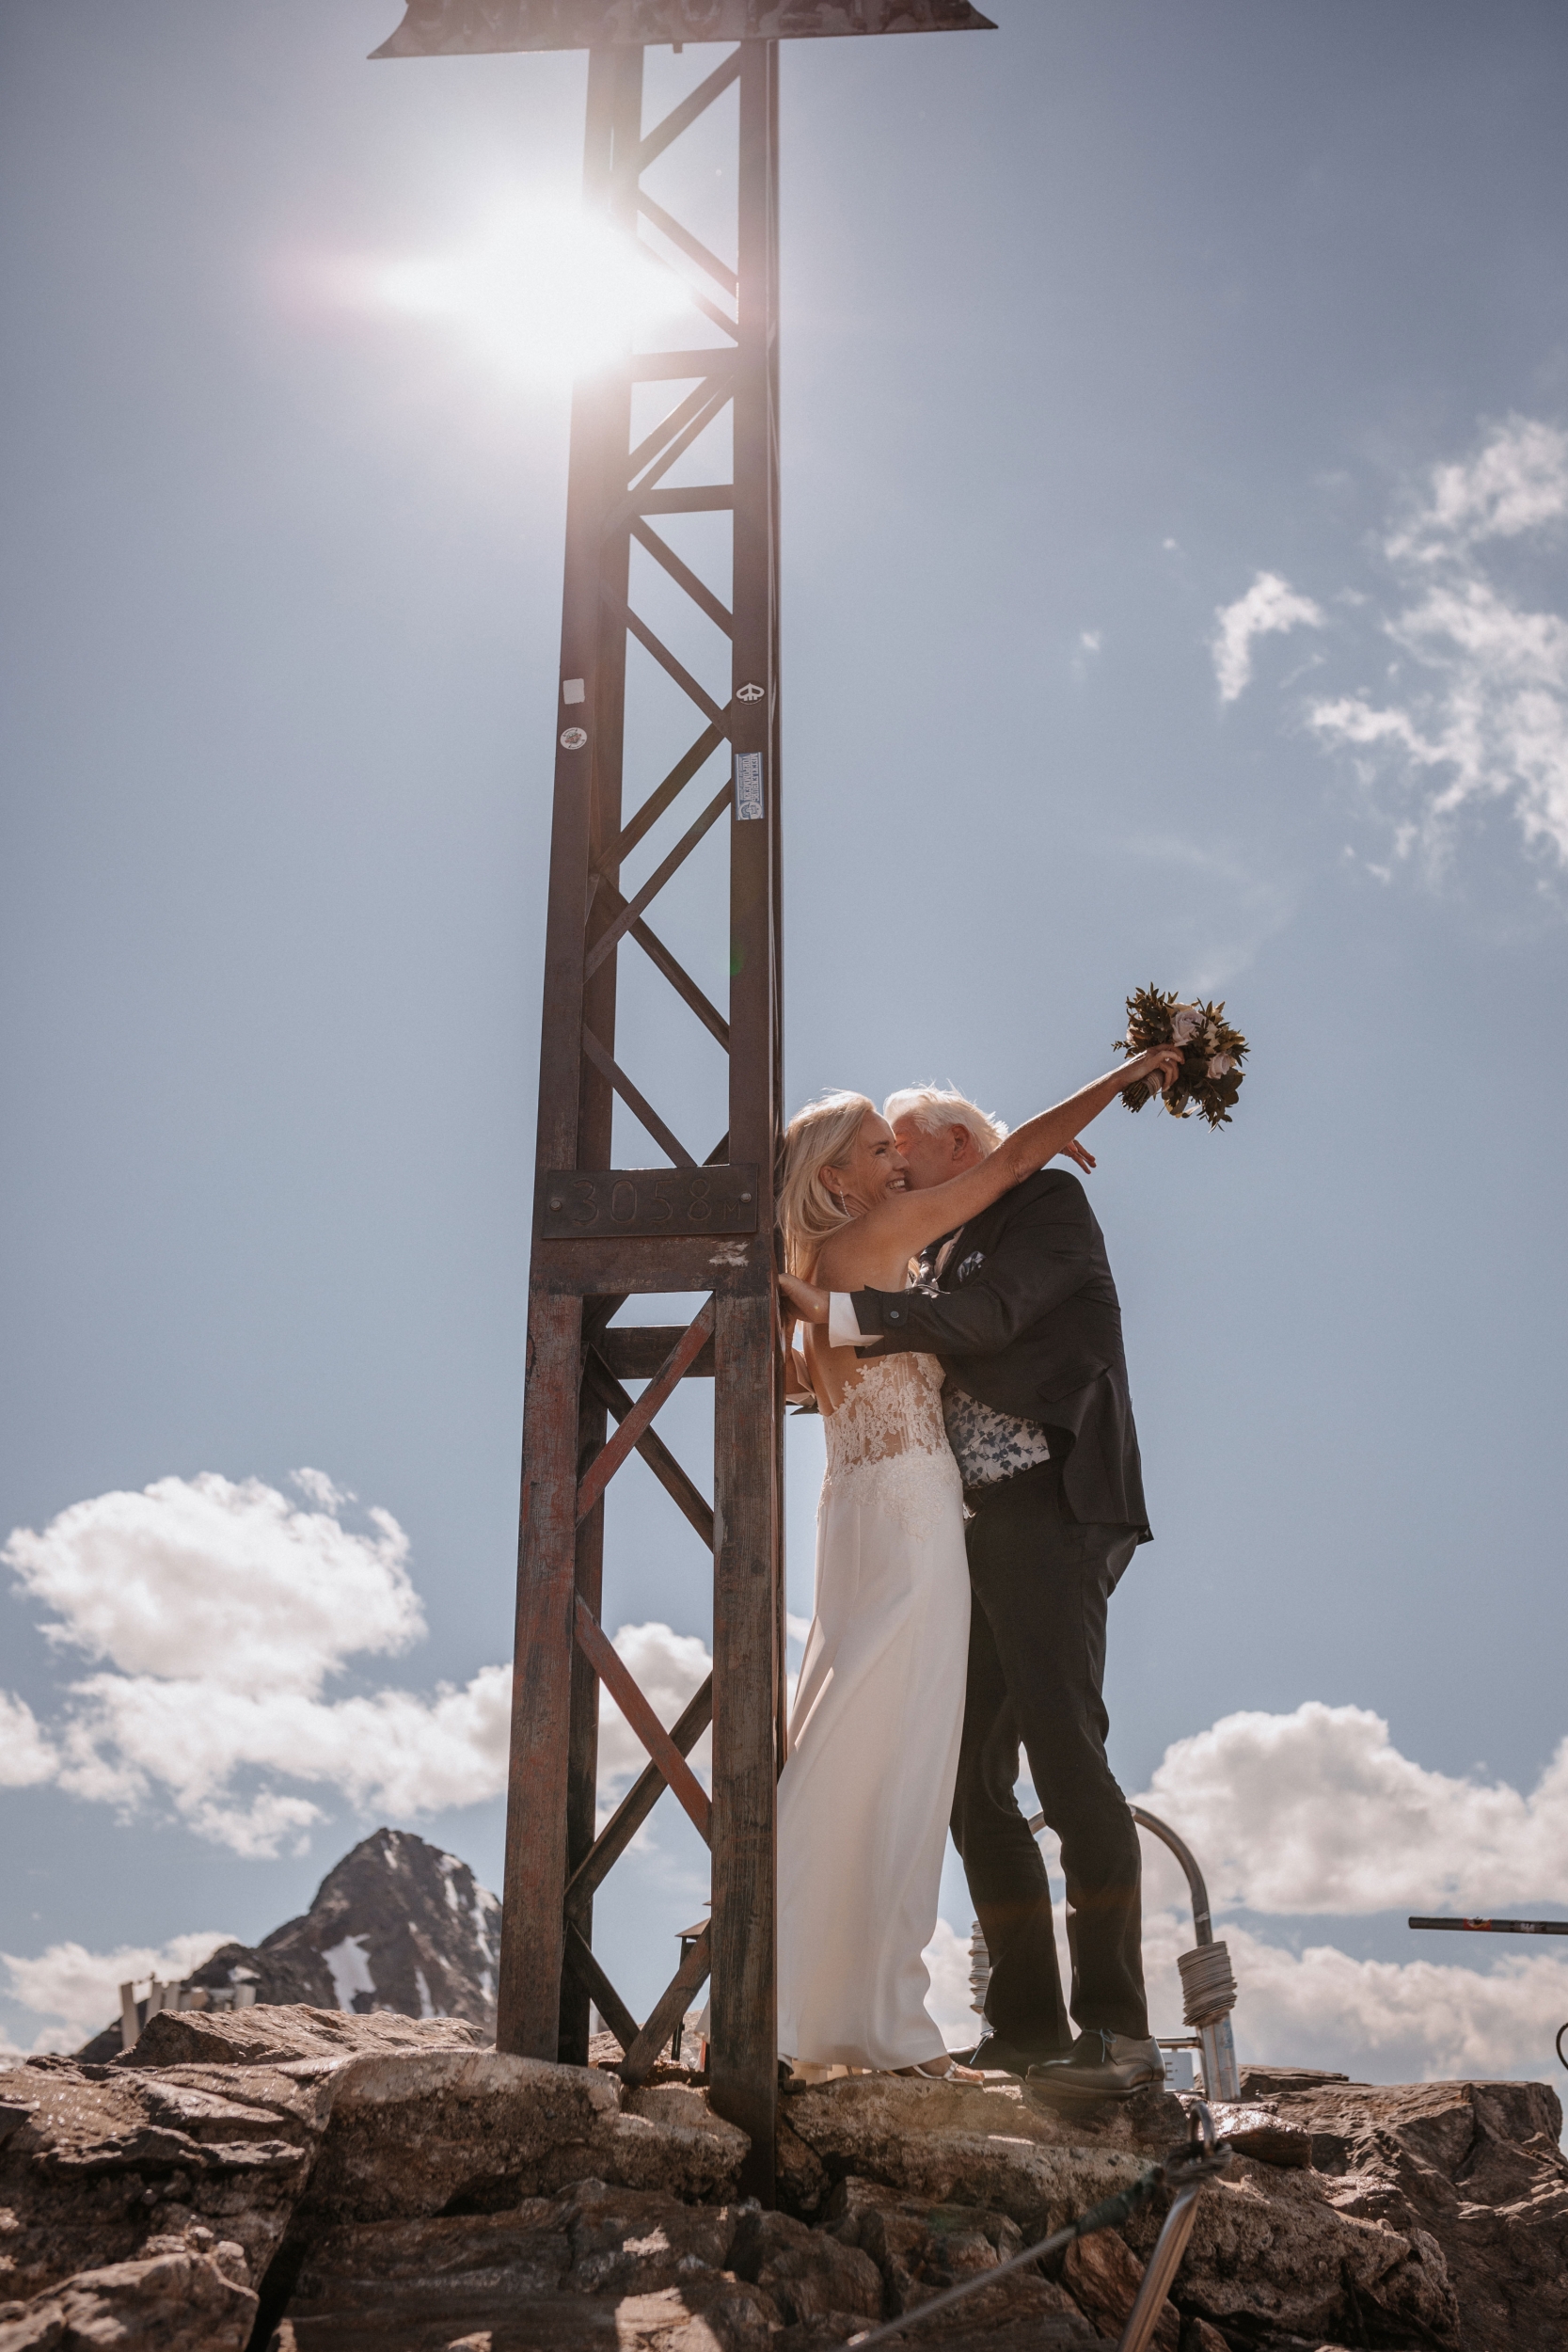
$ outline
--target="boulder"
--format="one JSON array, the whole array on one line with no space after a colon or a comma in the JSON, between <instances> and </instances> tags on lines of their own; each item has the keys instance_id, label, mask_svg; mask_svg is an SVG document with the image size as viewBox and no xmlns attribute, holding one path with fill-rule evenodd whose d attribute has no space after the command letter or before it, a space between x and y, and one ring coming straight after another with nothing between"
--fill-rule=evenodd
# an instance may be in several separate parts
<instances>
[{"instance_id":1,"label":"boulder","mask_svg":"<svg viewBox=\"0 0 1568 2352\"><path fill-rule=\"evenodd\" d=\"M838 2328L841 2337L876 2324L883 2317L883 2280L876 2263L850 2242L810 2228L782 2212L744 2212L727 2258L738 2277L760 2286L788 2322Z\"/></svg>"},{"instance_id":2,"label":"boulder","mask_svg":"<svg viewBox=\"0 0 1568 2352\"><path fill-rule=\"evenodd\" d=\"M1108 2339L1119 2339L1143 2281L1144 2265L1117 2233L1107 2231L1075 2241L1062 2264L1062 2278L1078 2306L1098 2324ZM1205 2320L1167 2301L1157 2321L1153 2340L1160 2352L1229 2352L1226 2338ZM1334 2346L1314 2347L1314 2352L1335 2352Z\"/></svg>"},{"instance_id":3,"label":"boulder","mask_svg":"<svg viewBox=\"0 0 1568 2352\"><path fill-rule=\"evenodd\" d=\"M703 2092L678 2090L680 2122L637 2111L635 2102L669 2103L671 2090L626 2095L615 2076L594 2070L478 2051L435 2049L363 2057L353 2061L336 2078L329 2128L298 2218L300 2228L313 2233L341 2223L500 2210L588 2178L721 2201L732 2195L749 2143L745 2135L710 2112Z\"/></svg>"},{"instance_id":4,"label":"boulder","mask_svg":"<svg viewBox=\"0 0 1568 2352\"><path fill-rule=\"evenodd\" d=\"M989 2271L1023 2249L1024 2234L1007 2215L974 2205L934 2204L851 2176L834 2189L827 2233L869 2256L876 2266L889 2316L912 2311L945 2289ZM1050 2341L1095 2342L1096 2330L1070 2295L1059 2284L1026 2267L956 2307L946 2326L972 2333L1007 2324L1050 2325ZM933 2320L916 2341L938 2340L943 2323Z\"/></svg>"},{"instance_id":5,"label":"boulder","mask_svg":"<svg viewBox=\"0 0 1568 2352\"><path fill-rule=\"evenodd\" d=\"M1329 2078L1281 2089L1273 2102L1282 2127L1307 2135L1324 2198L1340 2214L1433 2242L1441 2249L1457 2301L1464 2352L1558 2352L1568 2340L1568 2166L1559 2143L1563 2121L1559 2098L1547 2086L1534 2083L1435 2083L1414 2086L1364 2086Z\"/></svg>"},{"instance_id":6,"label":"boulder","mask_svg":"<svg viewBox=\"0 0 1568 2352\"><path fill-rule=\"evenodd\" d=\"M259 2005L238 2010L159 2011L150 2021L134 2047L113 2060L116 2069L153 2070L181 2065L279 2065L304 2059L343 2059L362 2054L484 2046L480 2027L457 2018L426 2021L381 2011L363 2015L301 2005Z\"/></svg>"},{"instance_id":7,"label":"boulder","mask_svg":"<svg viewBox=\"0 0 1568 2352\"><path fill-rule=\"evenodd\" d=\"M0 2239L0 2297L33 2299L87 2270L135 2262L151 2238L181 2234L196 2224L240 2247L253 2285L274 2255L310 2170L326 2122L330 2093L323 2081L301 2081L274 2068L252 2068L237 2080L231 2069L183 2068L155 2075L35 2058L0 2074L0 2106L18 2118L0 2146L0 2202L9 2223Z\"/></svg>"},{"instance_id":8,"label":"boulder","mask_svg":"<svg viewBox=\"0 0 1568 2352\"><path fill-rule=\"evenodd\" d=\"M210 2232L195 2229L182 2236L160 2235L146 2241L140 2258L84 2270L26 2303L0 2303L0 2352L102 2352L108 2346L146 2352L245 2352L257 2312L257 2297L245 2282L245 2259L238 2245L214 2240Z\"/></svg>"},{"instance_id":9,"label":"boulder","mask_svg":"<svg viewBox=\"0 0 1568 2352\"><path fill-rule=\"evenodd\" d=\"M145 2347L151 2352L825 2352L883 2318L904 2318L965 2280L976 2291L923 2323L910 2348L986 2344L993 2352L1114 2343L1135 2296L1167 2201L1164 2190L1122 2230L1078 2242L1045 2278L1030 2265L992 2280L1008 2258L1142 2172L1185 2137L1185 2109L1159 2090L1121 2107L1063 2117L1021 2090L856 2075L790 2092L779 2131L780 2212L736 2201L745 2140L680 2068L629 2091L613 2072L498 2056L470 2023L301 2007L159 2013L135 2051L112 2065L37 2058L0 2075L0 2352ZM1157 2341L1161 2352L1557 2351L1568 2338L1568 2181L1557 2099L1539 2084L1438 2084L1388 2088L1278 2068L1247 2070L1244 2099L1215 2113L1237 2150L1230 2173L1206 2189Z\"/></svg>"},{"instance_id":10,"label":"boulder","mask_svg":"<svg viewBox=\"0 0 1568 2352\"><path fill-rule=\"evenodd\" d=\"M852 2175L910 2194L933 2206L955 2203L991 2207L1040 2237L1139 2177L1151 2157L1185 2137L1185 2117L1179 2102L1159 2091L1115 2113L1101 2126L1068 2122L1028 2104L1018 2085L960 2086L885 2075L842 2077L795 2092L784 2107L788 2126L832 2183Z\"/></svg>"},{"instance_id":11,"label":"boulder","mask_svg":"<svg viewBox=\"0 0 1568 2352\"><path fill-rule=\"evenodd\" d=\"M658 2352L762 2352L778 2331L784 2312L768 2293L731 2266L731 2251L744 2224L779 2220L729 2205L689 2205L664 2192L588 2181L565 2198L526 2200L509 2211L350 2225L329 2233L304 2261L272 2344L282 2352L425 2352L467 2343L589 2352L591 2347L658 2347ZM756 2239L748 2249L759 2270L783 2250ZM835 2245L824 2268L841 2268L846 2253Z\"/></svg>"}]
</instances>

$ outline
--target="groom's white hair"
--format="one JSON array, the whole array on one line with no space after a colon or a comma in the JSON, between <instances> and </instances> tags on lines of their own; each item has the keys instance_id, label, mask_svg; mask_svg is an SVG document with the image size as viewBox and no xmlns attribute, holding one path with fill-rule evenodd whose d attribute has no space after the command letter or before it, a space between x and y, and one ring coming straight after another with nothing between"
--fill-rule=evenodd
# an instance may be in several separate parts
<instances>
[{"instance_id":1,"label":"groom's white hair","mask_svg":"<svg viewBox=\"0 0 1568 2352\"><path fill-rule=\"evenodd\" d=\"M953 1089L927 1085L897 1090L886 1098L882 1115L891 1126L901 1120L911 1120L924 1131L932 1135L953 1125L965 1126L984 1154L994 1151L1009 1133L1006 1122L985 1112Z\"/></svg>"}]
</instances>

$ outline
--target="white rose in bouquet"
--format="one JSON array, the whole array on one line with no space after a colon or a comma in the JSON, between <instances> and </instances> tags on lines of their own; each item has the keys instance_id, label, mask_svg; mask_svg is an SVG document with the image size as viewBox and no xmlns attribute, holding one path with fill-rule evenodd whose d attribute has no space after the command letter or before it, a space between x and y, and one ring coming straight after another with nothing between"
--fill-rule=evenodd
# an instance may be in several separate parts
<instances>
[{"instance_id":1,"label":"white rose in bouquet","mask_svg":"<svg viewBox=\"0 0 1568 2352\"><path fill-rule=\"evenodd\" d=\"M1184 1048L1194 1038L1203 1025L1204 1014L1198 1006L1187 1004L1178 1004L1170 1007L1171 1044Z\"/></svg>"},{"instance_id":2,"label":"white rose in bouquet","mask_svg":"<svg viewBox=\"0 0 1568 2352\"><path fill-rule=\"evenodd\" d=\"M1220 1079L1236 1067L1235 1057L1227 1053L1220 1053L1212 1057L1207 1065L1206 1073L1210 1079Z\"/></svg>"}]
</instances>

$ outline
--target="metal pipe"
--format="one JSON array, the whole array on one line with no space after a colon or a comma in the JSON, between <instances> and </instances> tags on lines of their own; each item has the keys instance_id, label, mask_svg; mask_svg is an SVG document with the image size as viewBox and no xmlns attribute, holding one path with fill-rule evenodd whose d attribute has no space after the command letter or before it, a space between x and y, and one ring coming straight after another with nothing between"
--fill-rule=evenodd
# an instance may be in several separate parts
<instances>
[{"instance_id":1,"label":"metal pipe","mask_svg":"<svg viewBox=\"0 0 1568 2352\"><path fill-rule=\"evenodd\" d=\"M1130 1807L1135 1825L1161 1839L1173 1853L1182 1867L1188 1883L1193 1908L1195 1939L1199 1946L1212 1945L1214 1941L1210 1903L1204 1878L1196 1860L1185 1843L1168 1824L1134 1804ZM1043 1815L1039 1819L1043 1827Z\"/></svg>"},{"instance_id":2,"label":"metal pipe","mask_svg":"<svg viewBox=\"0 0 1568 2352\"><path fill-rule=\"evenodd\" d=\"M1155 2248L1146 2266L1140 2287L1118 2344L1117 2352L1147 2352L1186 2248L1196 2220L1196 2207L1203 2184L1196 2183L1180 2191L1171 2204Z\"/></svg>"},{"instance_id":3,"label":"metal pipe","mask_svg":"<svg viewBox=\"0 0 1568 2352\"><path fill-rule=\"evenodd\" d=\"M1129 1807L1136 1826L1160 1839L1172 1851L1186 1875L1193 1909L1196 1952L1180 1957L1185 2021L1196 2029L1202 2053L1205 2090L1210 2097L1232 2102L1240 2097L1239 2069L1228 2011L1237 1994L1226 1947L1214 1937L1209 1896L1201 1868L1184 1840L1163 1820L1135 1805ZM1046 1826L1043 1811L1029 1820L1031 1834L1037 1836Z\"/></svg>"},{"instance_id":4,"label":"metal pipe","mask_svg":"<svg viewBox=\"0 0 1568 2352\"><path fill-rule=\"evenodd\" d=\"M1195 2174L1180 2184L1149 2259L1117 2347L1117 2352L1147 2352L1183 2257L1196 2221L1196 2201L1204 2185L1229 2163L1228 2151L1218 2141L1208 2104L1198 2101L1189 2111L1189 2128L1192 2139L1189 2156Z\"/></svg>"}]
</instances>

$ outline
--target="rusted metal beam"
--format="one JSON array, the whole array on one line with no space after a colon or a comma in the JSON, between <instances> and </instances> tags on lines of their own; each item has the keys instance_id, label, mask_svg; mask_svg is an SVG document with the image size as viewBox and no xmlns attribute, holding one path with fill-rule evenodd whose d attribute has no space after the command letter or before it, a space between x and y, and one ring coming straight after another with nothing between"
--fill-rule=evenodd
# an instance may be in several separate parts
<instances>
[{"instance_id":1,"label":"rusted metal beam","mask_svg":"<svg viewBox=\"0 0 1568 2352\"><path fill-rule=\"evenodd\" d=\"M564 1909L568 1922L578 1920L591 1909L592 1897L669 1787L662 1772L651 1762L626 1795L566 1886ZM672 1743L685 1757L710 1725L712 1717L712 1677L710 1674L668 1734Z\"/></svg>"},{"instance_id":2,"label":"rusted metal beam","mask_svg":"<svg viewBox=\"0 0 1568 2352\"><path fill-rule=\"evenodd\" d=\"M593 1343L608 1373L617 1380L643 1380L654 1377L679 1335L680 1326L629 1325L608 1327ZM687 1377L712 1378L714 1368L711 1342L688 1369ZM625 1398L627 1410L632 1400Z\"/></svg>"},{"instance_id":3,"label":"rusted metal beam","mask_svg":"<svg viewBox=\"0 0 1568 2352\"><path fill-rule=\"evenodd\" d=\"M637 1452L683 1513L710 1553L714 1538L713 1510L654 1429L647 1428L637 1442ZM621 1422L634 1410L633 1401L604 1365L596 1350L590 1353L585 1372L585 1386ZM699 1358L687 1375L700 1375L703 1359ZM709 1359L707 1376L712 1377L711 1349L703 1352Z\"/></svg>"},{"instance_id":4,"label":"rusted metal beam","mask_svg":"<svg viewBox=\"0 0 1568 2352\"><path fill-rule=\"evenodd\" d=\"M710 1802L683 1756L679 1753L603 1629L579 1599L576 1609L576 1640L671 1789L705 1841L709 1838Z\"/></svg>"},{"instance_id":5,"label":"rusted metal beam","mask_svg":"<svg viewBox=\"0 0 1568 2352\"><path fill-rule=\"evenodd\" d=\"M629 2088L644 2082L710 1972L711 1929L705 1927L629 2048L626 2049L621 2075Z\"/></svg>"},{"instance_id":6,"label":"rusted metal beam","mask_svg":"<svg viewBox=\"0 0 1568 2352\"><path fill-rule=\"evenodd\" d=\"M624 2052L635 2043L640 2030L636 2020L603 1968L582 1932L574 1925L567 1925L564 1940L564 1965L577 1977L585 1994L590 1994L608 2026L620 2042Z\"/></svg>"},{"instance_id":7,"label":"rusted metal beam","mask_svg":"<svg viewBox=\"0 0 1568 2352\"><path fill-rule=\"evenodd\" d=\"M682 1377L713 1335L715 1310L710 1298L683 1333L664 1363L614 1434L596 1455L578 1485L576 1515L579 1523L596 1504L613 1474L633 1449Z\"/></svg>"},{"instance_id":8,"label":"rusted metal beam","mask_svg":"<svg viewBox=\"0 0 1568 2352\"><path fill-rule=\"evenodd\" d=\"M376 58L580 48L623 43L635 46L996 28L965 0L407 0L407 14L396 32L371 55Z\"/></svg>"}]
</instances>

